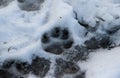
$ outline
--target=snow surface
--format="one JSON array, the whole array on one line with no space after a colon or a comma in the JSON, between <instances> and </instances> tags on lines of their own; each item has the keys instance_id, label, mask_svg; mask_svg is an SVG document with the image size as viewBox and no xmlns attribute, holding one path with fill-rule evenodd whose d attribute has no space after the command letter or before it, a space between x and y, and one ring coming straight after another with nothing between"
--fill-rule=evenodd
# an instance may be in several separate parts
<instances>
[{"instance_id":1,"label":"snow surface","mask_svg":"<svg viewBox=\"0 0 120 78\"><path fill-rule=\"evenodd\" d=\"M10 3L7 7L1 8L0 9L0 61L1 63L6 59L12 58L17 59L22 59L20 60L31 62L32 60L31 58L33 54L42 57L53 60L57 57L59 57L59 55L55 55L50 53L46 53L43 49L42 50L40 38L41 40L41 35L46 31L50 30L51 29L55 26L61 26L68 27L72 33L71 35L72 35L75 41L75 44L81 44L87 39L91 37L93 35L88 35L88 37L84 37L86 30L84 27L80 26L75 18L75 16L74 12L76 12L79 19L80 20L84 19L83 20L88 23L92 26L94 27L96 23L96 20L101 20L98 18L101 18L106 21L101 21L101 27L96 31L99 33L104 33L103 28L106 29L112 28L110 27L117 24L119 24L120 18L119 20L120 14L120 1L118 0L45 0L45 1L41 9L42 10L31 12L22 11L18 6L17 0ZM98 51L91 54L89 55L90 59L86 62L80 62L79 65L83 70L87 71L86 78L120 78L120 64L119 60L120 58L119 54L120 49L119 47L111 50L98 50ZM120 42L120 31L113 36L115 43L119 44ZM46 78L53 78L50 73L49 73ZM31 78L32 76L28 77ZM52 69L51 72L52 74Z\"/></svg>"},{"instance_id":2,"label":"snow surface","mask_svg":"<svg viewBox=\"0 0 120 78\"><path fill-rule=\"evenodd\" d=\"M110 50L104 50L102 49L97 52L98 53L92 53L89 57L91 58L87 61L89 62L82 63L81 66L83 69L83 70L87 70L87 78L120 78L120 60L119 62L120 56L119 58L120 52L120 48L118 47L116 48L115 48L109 51Z\"/></svg>"}]
</instances>

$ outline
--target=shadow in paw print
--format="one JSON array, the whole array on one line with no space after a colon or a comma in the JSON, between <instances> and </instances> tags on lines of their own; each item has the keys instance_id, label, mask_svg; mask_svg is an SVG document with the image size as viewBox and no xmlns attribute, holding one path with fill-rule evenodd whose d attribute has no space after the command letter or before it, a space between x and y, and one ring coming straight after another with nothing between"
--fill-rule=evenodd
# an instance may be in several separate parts
<instances>
[{"instance_id":1,"label":"shadow in paw print","mask_svg":"<svg viewBox=\"0 0 120 78\"><path fill-rule=\"evenodd\" d=\"M0 78L25 78L19 74L14 72L15 71L17 70L15 69L14 69L16 64L16 60L11 59L7 60L3 63L3 64L1 68L3 69L0 69L0 76ZM5 73L3 74L1 74L1 73ZM12 69L11 70L11 68L12 68Z\"/></svg>"},{"instance_id":2,"label":"shadow in paw print","mask_svg":"<svg viewBox=\"0 0 120 78\"><path fill-rule=\"evenodd\" d=\"M13 65L15 62L15 60L9 59L11 60L7 60L3 63L2 68L7 69L8 69L13 66Z\"/></svg>"},{"instance_id":3,"label":"shadow in paw print","mask_svg":"<svg viewBox=\"0 0 120 78\"><path fill-rule=\"evenodd\" d=\"M24 78L24 75L26 75L30 73L34 74L40 77L41 78L43 78L47 73L49 71L51 62L48 60L43 58L37 57L35 57L32 61L32 62L30 65L28 62L24 62L20 60L7 60L3 63L2 68L1 70L0 68L0 78ZM16 72L13 72L14 71Z\"/></svg>"},{"instance_id":4,"label":"shadow in paw print","mask_svg":"<svg viewBox=\"0 0 120 78\"><path fill-rule=\"evenodd\" d=\"M60 58L61 59L56 59L56 63L55 76L57 78L63 78L61 77L65 74L73 74L79 71L80 69L76 64L70 61L67 61Z\"/></svg>"},{"instance_id":5,"label":"shadow in paw print","mask_svg":"<svg viewBox=\"0 0 120 78\"><path fill-rule=\"evenodd\" d=\"M20 3L26 2L25 1L25 0L16 0Z\"/></svg>"},{"instance_id":6,"label":"shadow in paw print","mask_svg":"<svg viewBox=\"0 0 120 78\"><path fill-rule=\"evenodd\" d=\"M79 74L74 77L75 78L87 78L85 76L85 72L83 72Z\"/></svg>"},{"instance_id":7,"label":"shadow in paw print","mask_svg":"<svg viewBox=\"0 0 120 78\"><path fill-rule=\"evenodd\" d=\"M85 44L88 49L98 49L99 47L99 43L95 37L94 37L89 40L85 41Z\"/></svg>"},{"instance_id":8,"label":"shadow in paw print","mask_svg":"<svg viewBox=\"0 0 120 78\"><path fill-rule=\"evenodd\" d=\"M69 31L67 29L63 29L62 32L62 34L61 39L65 40L69 38Z\"/></svg>"},{"instance_id":9,"label":"shadow in paw print","mask_svg":"<svg viewBox=\"0 0 120 78\"><path fill-rule=\"evenodd\" d=\"M41 40L43 49L47 52L49 52L55 54L59 54L63 53L64 49L68 49L72 47L73 43L74 43L72 37L71 38L70 33L68 29L66 28L58 27L54 27L51 31L45 32L42 36Z\"/></svg>"},{"instance_id":10,"label":"shadow in paw print","mask_svg":"<svg viewBox=\"0 0 120 78\"><path fill-rule=\"evenodd\" d=\"M61 30L61 28L60 27L56 27L52 30L51 35L51 36L56 38L60 36Z\"/></svg>"},{"instance_id":11,"label":"shadow in paw print","mask_svg":"<svg viewBox=\"0 0 120 78\"><path fill-rule=\"evenodd\" d=\"M73 40L68 40L63 43L63 48L67 49L71 48L73 43L74 43Z\"/></svg>"},{"instance_id":12,"label":"shadow in paw print","mask_svg":"<svg viewBox=\"0 0 120 78\"><path fill-rule=\"evenodd\" d=\"M110 47L110 46L112 43L109 36L105 35L103 35L98 38L93 37L89 40L85 41L84 45L85 44L87 48L88 49L93 49L106 48Z\"/></svg>"},{"instance_id":13,"label":"shadow in paw print","mask_svg":"<svg viewBox=\"0 0 120 78\"><path fill-rule=\"evenodd\" d=\"M28 74L30 71L30 65L28 63L24 62L22 62L18 61L16 64L16 68L20 73L24 74Z\"/></svg>"},{"instance_id":14,"label":"shadow in paw print","mask_svg":"<svg viewBox=\"0 0 120 78\"><path fill-rule=\"evenodd\" d=\"M30 68L31 68L31 71L36 75L38 75L42 78L46 75L50 68L50 61L43 58L36 57L33 61Z\"/></svg>"},{"instance_id":15,"label":"shadow in paw print","mask_svg":"<svg viewBox=\"0 0 120 78\"><path fill-rule=\"evenodd\" d=\"M16 63L16 68L20 73L25 74L29 74L30 72L36 75L41 77L42 78L46 75L50 67L50 61L43 58L36 57L32 62L32 64L28 64L27 62L22 62L20 61Z\"/></svg>"},{"instance_id":16,"label":"shadow in paw print","mask_svg":"<svg viewBox=\"0 0 120 78\"><path fill-rule=\"evenodd\" d=\"M18 77L9 72L8 70L0 69L0 78L20 78L20 77ZM22 78L22 77L21 78Z\"/></svg>"},{"instance_id":17,"label":"shadow in paw print","mask_svg":"<svg viewBox=\"0 0 120 78\"><path fill-rule=\"evenodd\" d=\"M41 40L42 43L48 43L50 40L49 35L46 33L44 33Z\"/></svg>"},{"instance_id":18,"label":"shadow in paw print","mask_svg":"<svg viewBox=\"0 0 120 78\"><path fill-rule=\"evenodd\" d=\"M45 51L56 54L61 54L63 51L62 45L59 44L59 43L56 43L52 44L45 48Z\"/></svg>"},{"instance_id":19,"label":"shadow in paw print","mask_svg":"<svg viewBox=\"0 0 120 78\"><path fill-rule=\"evenodd\" d=\"M78 62L79 60L84 61L86 61L88 58L89 52L86 47L77 45L72 48L72 49L64 51L63 55L65 59L70 60L68 61Z\"/></svg>"}]
</instances>

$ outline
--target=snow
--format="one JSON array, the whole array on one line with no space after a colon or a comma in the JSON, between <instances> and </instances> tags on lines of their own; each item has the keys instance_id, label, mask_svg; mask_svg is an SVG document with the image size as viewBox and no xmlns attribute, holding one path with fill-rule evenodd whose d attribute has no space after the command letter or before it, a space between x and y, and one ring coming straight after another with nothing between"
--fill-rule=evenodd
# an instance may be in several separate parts
<instances>
[{"instance_id":1,"label":"snow","mask_svg":"<svg viewBox=\"0 0 120 78\"><path fill-rule=\"evenodd\" d=\"M38 78L34 75L30 74L29 75L27 78Z\"/></svg>"},{"instance_id":2,"label":"snow","mask_svg":"<svg viewBox=\"0 0 120 78\"><path fill-rule=\"evenodd\" d=\"M120 49L118 46L117 48L115 48L111 50L102 50L104 49L98 50L95 54L94 52L88 57L90 57L88 61L88 62L83 63L81 64L80 62L80 66L84 69L82 70L87 70L87 78L119 78L120 76L120 61L119 63L120 56L119 58L120 52L119 53Z\"/></svg>"},{"instance_id":3,"label":"snow","mask_svg":"<svg viewBox=\"0 0 120 78\"><path fill-rule=\"evenodd\" d=\"M87 38L83 36L85 35L86 29L78 24L78 21L74 18L76 17L74 13L75 12L76 12L79 19L77 20L83 20L87 23L88 23L93 27L95 27L97 19L98 20L102 23L97 31L99 33L104 33L103 29L105 30L111 28L111 26L120 24L119 21L120 21L119 16L120 18L120 1L118 0L46 0L43 5L43 6L40 11L28 12L24 11L19 8L18 5L17 0L12 2L7 6L3 8L0 8L0 62L2 62L6 59L10 59L12 58L19 59L30 62L32 61L31 58L33 54L53 60L54 59L60 56L49 53L44 52L42 48L40 38L41 40L41 35L46 31L48 31L54 27L55 26L68 27L70 30L73 37L75 41L75 44L82 44ZM111 50L97 50L99 51L93 53L89 55L90 59L86 62L83 62L79 64L82 69L87 71L87 78L120 78L120 64L119 60L120 58L119 54L120 55L119 51L120 51L119 47ZM115 43L119 44L120 42L120 35L118 30L118 33L117 33L112 37L115 42ZM88 37L89 38L93 35L89 34ZM98 18L101 18L105 21L103 21ZM32 78L32 76L28 77Z\"/></svg>"}]
</instances>

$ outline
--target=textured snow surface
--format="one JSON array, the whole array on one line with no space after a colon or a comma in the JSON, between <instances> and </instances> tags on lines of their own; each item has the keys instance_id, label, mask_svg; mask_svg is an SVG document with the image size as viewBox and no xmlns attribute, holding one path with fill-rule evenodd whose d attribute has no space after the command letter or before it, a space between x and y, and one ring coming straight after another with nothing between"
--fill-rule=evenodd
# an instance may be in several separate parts
<instances>
[{"instance_id":1,"label":"textured snow surface","mask_svg":"<svg viewBox=\"0 0 120 78\"><path fill-rule=\"evenodd\" d=\"M1 64L4 60L11 58L18 59L22 59L20 60L31 62L32 60L31 58L33 54L38 56L47 58L48 59L53 60L58 57L60 56L49 53L46 53L42 48L41 44L41 40L40 40L43 33L52 29L53 27L58 26L68 27L71 32L71 34L74 38L75 44L81 44L87 39L91 38L94 34L90 34L89 33L87 37L84 37L86 30L83 26L80 26L80 25L76 19L75 20L76 17L75 12L77 15L78 20L83 20L94 28L96 25L96 21L101 19L101 23L100 26L96 32L94 33L105 33L104 29L105 30L112 28L112 26L116 25L120 25L120 1L118 0L45 0L42 7L39 11L28 12L21 10L18 6L17 0L12 2L7 6L3 8L0 8L0 60ZM111 50L107 50L101 49L96 52L91 53L89 56L89 60L86 61L88 62L79 62L78 64L81 68L82 70L86 71L86 78L120 78L120 60L119 62L120 56L120 47L118 47ZM116 44L120 44L120 31L118 31L114 36L113 34L112 38ZM52 78L54 77L50 74L53 72L51 69L45 78ZM27 78L36 78L36 77L29 75L31 76Z\"/></svg>"}]
</instances>

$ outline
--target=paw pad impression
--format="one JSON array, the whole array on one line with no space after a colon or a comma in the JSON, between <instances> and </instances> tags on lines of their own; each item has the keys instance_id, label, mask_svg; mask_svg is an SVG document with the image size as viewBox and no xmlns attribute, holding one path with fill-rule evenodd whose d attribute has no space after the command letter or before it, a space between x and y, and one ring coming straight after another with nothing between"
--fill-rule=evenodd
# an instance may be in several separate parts
<instances>
[{"instance_id":1,"label":"paw pad impression","mask_svg":"<svg viewBox=\"0 0 120 78\"><path fill-rule=\"evenodd\" d=\"M68 49L72 47L72 45L74 42L71 36L70 37L70 33L68 29L66 28L58 27L54 27L51 31L45 32L42 36L41 40L43 49L47 52L49 52L55 54L60 54L65 50L63 49Z\"/></svg>"}]
</instances>

